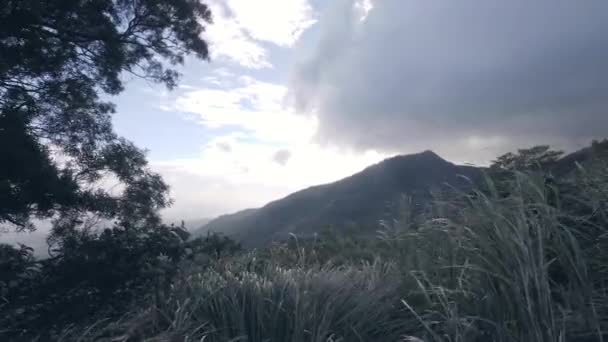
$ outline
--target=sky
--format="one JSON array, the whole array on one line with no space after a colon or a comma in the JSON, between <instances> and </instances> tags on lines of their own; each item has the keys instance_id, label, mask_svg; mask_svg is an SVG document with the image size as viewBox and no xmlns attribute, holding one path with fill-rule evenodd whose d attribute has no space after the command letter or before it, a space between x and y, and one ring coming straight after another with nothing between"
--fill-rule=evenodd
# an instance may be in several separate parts
<instances>
[{"instance_id":1,"label":"sky","mask_svg":"<svg viewBox=\"0 0 608 342\"><path fill-rule=\"evenodd\" d=\"M210 63L189 58L179 70L183 75L179 87L170 92L160 86L136 79L127 79L126 91L112 99L118 106L114 121L116 131L147 150L150 164L170 185L174 205L162 213L167 220L207 218L261 205L308 186L335 181L389 156L431 150L456 163L486 164L501 153L541 143L571 151L607 135L608 120L608 1L602 0L483 0L436 1L416 0L207 0L215 20L203 33L210 45Z\"/></svg>"}]
</instances>

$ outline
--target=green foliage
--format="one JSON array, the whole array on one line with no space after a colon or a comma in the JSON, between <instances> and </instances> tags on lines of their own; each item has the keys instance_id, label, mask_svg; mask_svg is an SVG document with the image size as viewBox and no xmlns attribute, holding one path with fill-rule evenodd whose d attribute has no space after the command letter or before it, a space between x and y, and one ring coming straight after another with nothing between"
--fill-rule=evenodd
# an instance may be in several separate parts
<instances>
[{"instance_id":1,"label":"green foliage","mask_svg":"<svg viewBox=\"0 0 608 342\"><path fill-rule=\"evenodd\" d=\"M389 265L382 263L371 264L364 268L348 267L337 269L331 267L283 268L270 264L256 267L240 259L234 259L216 265L202 272L183 276L186 280L177 284L165 310L160 316L153 310L143 310L127 320L88 331L88 336L78 336L93 339L122 337L126 339L143 340L150 335L159 341L177 340L232 341L242 340L255 341L346 341L395 340L399 338L399 325L398 314L405 311L393 305L393 299L399 295L398 282ZM257 269L253 273L248 268Z\"/></svg>"},{"instance_id":2,"label":"green foliage","mask_svg":"<svg viewBox=\"0 0 608 342\"><path fill-rule=\"evenodd\" d=\"M603 341L608 328L607 263L606 226L608 169L604 160L595 158L550 184L539 170L511 171L508 178L490 178L476 191L443 193L423 221L413 218L407 200L403 204L404 214L394 221L384 224L376 239L342 235L329 231L312 238L293 238L288 242L265 249L210 261L203 269L194 264L182 265L164 305L141 308L125 319L67 331L64 340L110 340L114 338L155 341L179 340L190 341L464 341ZM499 188L509 188L505 194L494 190Z\"/></svg>"},{"instance_id":3,"label":"green foliage","mask_svg":"<svg viewBox=\"0 0 608 342\"><path fill-rule=\"evenodd\" d=\"M77 0L71 1L7 0L0 7L0 222L19 231L35 229L32 218L52 220L53 228L48 240L51 258L36 262L32 260L31 250L1 246L0 251L0 292L0 335L2 340L29 340L38 335L41 340L57 340L56 333L68 324L83 324L100 316L114 317L123 313L133 303L151 297L156 304L162 302L178 264L187 254L187 234L183 229L162 225L158 210L169 206L168 187L159 175L151 171L143 151L113 131L111 117L115 110L114 105L102 99L124 91L123 75L127 73L174 88L179 75L173 68L190 55L203 60L208 58L207 44L201 37L204 27L211 19L208 7L197 0ZM107 181L113 181L116 185L110 189Z\"/></svg>"},{"instance_id":4,"label":"green foliage","mask_svg":"<svg viewBox=\"0 0 608 342\"><path fill-rule=\"evenodd\" d=\"M118 318L134 305L143 305L150 301L158 308L166 308L173 281L177 275L180 265L195 265L205 256L209 261L230 256L239 251L239 244L225 237L211 234L204 238L189 240L189 234L184 227L162 226L144 233L127 227L116 226L99 232L83 231L72 231L70 235L62 237L60 245L56 246L52 258L35 262L30 249L23 247L19 249L3 245L0 251L2 257L0 285L4 299L0 306L0 323L6 330L0 332L5 338L22 339L32 338L37 335L44 340L55 340L62 328L70 324L85 324L100 318Z\"/></svg>"},{"instance_id":5,"label":"green foliage","mask_svg":"<svg viewBox=\"0 0 608 342\"><path fill-rule=\"evenodd\" d=\"M4 2L0 11L0 165L0 223L9 221L19 229L32 229L31 217L74 216L76 212L88 212L129 221L142 221L148 225L159 220L154 211L169 204L166 194L167 187L160 177L149 170L143 152L114 133L111 124L112 104L101 100L103 94L115 95L125 89L120 74L129 73L173 88L178 77L176 70L165 67L182 63L186 55L191 54L204 59L208 57L207 44L201 38L203 23L211 21L209 9L197 0L177 0L173 1L145 0L42 1L38 0L10 0ZM96 185L104 177L114 177L125 189L120 196Z\"/></svg>"},{"instance_id":6,"label":"green foliage","mask_svg":"<svg viewBox=\"0 0 608 342\"><path fill-rule=\"evenodd\" d=\"M51 258L36 261L29 247L0 245L0 339L8 341L275 341L279 342L396 341L551 341L603 341L608 330L608 141L596 142L584 152L562 158L562 153L543 145L500 156L488 170L486 181L476 190L455 175L464 174L477 181L479 169L455 166L430 153L393 158L342 181L296 193L263 209L223 221L232 224L251 219L266 226L256 234L277 233L286 222L298 222L297 231L309 233L319 227L304 227L308 223L347 224L349 217L369 224L401 190L411 195L397 205L401 214L382 222L378 238L327 231L244 254L238 243L217 233L191 240L186 228L162 225L157 211L170 204L167 184L148 167L144 151L114 133L111 122L115 107L101 98L124 91L121 75L127 73L174 88L179 75L172 68L190 55L206 60L209 51L200 33L211 19L208 7L196 0L79 0L71 1L7 0L0 8L0 221L21 229L33 229L32 218L53 219L53 230L48 239ZM439 194L431 208L417 205L434 184L452 180L453 191ZM98 185L105 179L116 180L121 191L114 192ZM95 228L100 219L110 222L108 228Z\"/></svg>"},{"instance_id":7,"label":"green foliage","mask_svg":"<svg viewBox=\"0 0 608 342\"><path fill-rule=\"evenodd\" d=\"M541 146L536 146L526 149L519 149L517 153L507 153L497 158L491 166L491 170L508 170L513 171L517 170L520 171L543 168L555 163L563 154L563 152L553 150L547 145L539 145Z\"/></svg>"},{"instance_id":8,"label":"green foliage","mask_svg":"<svg viewBox=\"0 0 608 342\"><path fill-rule=\"evenodd\" d=\"M33 256L33 249L23 245L19 245L19 248L5 244L0 244L0 308L6 304L16 291L20 291L27 287L33 277L38 271L38 264Z\"/></svg>"},{"instance_id":9,"label":"green foliage","mask_svg":"<svg viewBox=\"0 0 608 342\"><path fill-rule=\"evenodd\" d=\"M213 233L209 232L205 237L198 237L188 242L188 246L192 249L192 254L203 254L208 255L218 260L224 257L236 254L243 249L239 243L232 239L219 233Z\"/></svg>"}]
</instances>

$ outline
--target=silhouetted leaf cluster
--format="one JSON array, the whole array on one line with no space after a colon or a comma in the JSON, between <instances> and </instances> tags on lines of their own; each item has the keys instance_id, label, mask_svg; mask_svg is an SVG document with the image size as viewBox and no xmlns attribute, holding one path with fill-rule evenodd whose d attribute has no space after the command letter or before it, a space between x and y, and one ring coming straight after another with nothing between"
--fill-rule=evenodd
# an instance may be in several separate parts
<instances>
[{"instance_id":1,"label":"silhouetted leaf cluster","mask_svg":"<svg viewBox=\"0 0 608 342\"><path fill-rule=\"evenodd\" d=\"M112 129L111 116L115 109L112 103L103 100L104 94L115 95L124 89L122 74L128 73L174 88L179 74L170 66L183 63L185 56L191 54L203 59L208 57L207 43L200 36L211 16L208 7L196 0L163 1L159 0L81 0L71 1L7 0L0 9L0 223L8 221L21 229L31 229L30 217L50 217L65 212L88 211L123 220L158 220L151 212L167 205L166 186L158 176L149 170L143 152L125 139L119 138ZM111 178L125 188L121 196L96 185L103 179Z\"/></svg>"}]
</instances>

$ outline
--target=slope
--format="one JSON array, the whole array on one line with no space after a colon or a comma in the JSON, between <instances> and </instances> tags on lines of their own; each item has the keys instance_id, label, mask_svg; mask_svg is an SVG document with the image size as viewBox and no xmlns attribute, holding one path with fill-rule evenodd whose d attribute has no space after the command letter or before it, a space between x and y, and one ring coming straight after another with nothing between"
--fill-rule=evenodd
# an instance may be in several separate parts
<instances>
[{"instance_id":1,"label":"slope","mask_svg":"<svg viewBox=\"0 0 608 342\"><path fill-rule=\"evenodd\" d=\"M480 175L481 169L473 167L455 165L441 158L430 150L416 154L393 157L371 166L356 174L333 183L311 187L294 193L276 201L271 202L259 209L248 209L234 214L221 216L201 228L200 233L210 231L221 232L241 240L245 246L259 246L274 240L283 240L293 233L300 235L307 235L330 226L340 229L350 228L373 233L378 227L378 221L383 218L394 217L398 209L396 204L402 195L411 195L416 206L423 207L429 200L431 190L439 188L447 184L461 188L470 186L471 182L465 178L475 181Z\"/></svg>"}]
</instances>

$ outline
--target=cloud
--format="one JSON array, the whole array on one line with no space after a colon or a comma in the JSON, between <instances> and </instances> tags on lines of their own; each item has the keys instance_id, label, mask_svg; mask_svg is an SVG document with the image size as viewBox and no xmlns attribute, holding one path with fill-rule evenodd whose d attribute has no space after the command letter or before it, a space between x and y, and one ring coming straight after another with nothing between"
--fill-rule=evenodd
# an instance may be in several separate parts
<instances>
[{"instance_id":1,"label":"cloud","mask_svg":"<svg viewBox=\"0 0 608 342\"><path fill-rule=\"evenodd\" d=\"M219 142L215 144L221 151L226 152L231 152L232 148L230 144L226 142Z\"/></svg>"},{"instance_id":2,"label":"cloud","mask_svg":"<svg viewBox=\"0 0 608 342\"><path fill-rule=\"evenodd\" d=\"M183 92L172 104L166 104L164 109L168 111L179 111L194 114L196 122L207 127L217 129L224 128L243 132L258 140L277 143L309 140L316 130L316 119L296 115L291 107L287 106L284 99L288 90L284 85L260 81L250 77L243 76L236 78L229 76L217 81L221 84L231 84L231 88L216 87L212 84L208 87Z\"/></svg>"},{"instance_id":3,"label":"cloud","mask_svg":"<svg viewBox=\"0 0 608 342\"><path fill-rule=\"evenodd\" d=\"M280 165L284 166L289 160L291 157L291 153L289 150L285 149L281 149L277 151L276 151L273 156L273 160Z\"/></svg>"},{"instance_id":4,"label":"cloud","mask_svg":"<svg viewBox=\"0 0 608 342\"><path fill-rule=\"evenodd\" d=\"M312 6L309 4L308 0L260 0L256 1L246 0L228 0L227 5L234 15L235 20L252 38L260 41L264 41L287 47L293 46L303 32L316 22Z\"/></svg>"},{"instance_id":5,"label":"cloud","mask_svg":"<svg viewBox=\"0 0 608 342\"><path fill-rule=\"evenodd\" d=\"M364 149L371 148L404 152L432 148L455 160L491 158L495 153L518 146L545 142L568 148L606 135L608 125L608 2L601 0L578 1L560 0L511 0L413 1L391 0L374 1L364 20L361 20L361 1L337 0L320 18L320 37L314 50L300 55L309 56L300 62L293 75L289 93L298 111L318 117L317 141Z\"/></svg>"},{"instance_id":6,"label":"cloud","mask_svg":"<svg viewBox=\"0 0 608 342\"><path fill-rule=\"evenodd\" d=\"M326 183L341 179L387 157L386 155L374 152L358 153L323 147L316 144L286 144L278 152L275 145L247 139L244 135L235 134L216 138L203 147L199 156L188 158L152 162L153 168L162 174L163 178L171 185L171 196L177 200L174 206L164 211L165 218L173 220L213 217L218 215L252 207L258 207L308 186ZM231 152L227 153L218 146L218 141L231 141ZM267 158L272 155L279 158ZM318 165L327 166L322 168Z\"/></svg>"},{"instance_id":7,"label":"cloud","mask_svg":"<svg viewBox=\"0 0 608 342\"><path fill-rule=\"evenodd\" d=\"M207 175L197 168L206 168L209 161L196 160L196 163L184 165L179 161L158 163L152 165L171 186L171 197L177 200L172 207L162 210L164 220L178 222L183 219L188 220L204 218L210 218L248 208L260 206L270 201L290 193L291 189L278 185L259 183L237 183L223 176L217 176Z\"/></svg>"},{"instance_id":8,"label":"cloud","mask_svg":"<svg viewBox=\"0 0 608 342\"><path fill-rule=\"evenodd\" d=\"M218 59L224 59L238 64L246 68L257 69L271 67L268 54L265 48L250 38L240 25L232 18L224 5L214 2L210 2L210 8L213 14L213 24L208 26L204 35L210 44L210 55L213 60Z\"/></svg>"},{"instance_id":9,"label":"cloud","mask_svg":"<svg viewBox=\"0 0 608 342\"><path fill-rule=\"evenodd\" d=\"M184 91L167 106L167 110L178 111L190 116L195 123L205 126L213 137L200 149L199 155L186 158L152 161L153 168L159 171L171 186L172 197L176 199L174 207L164 211L165 218L176 220L214 216L250 207L258 207L290 193L312 185L326 183L343 178L387 157L388 155L371 151L364 153L319 145L312 140L316 130L315 119L298 115L283 101L287 91L286 86L262 81L249 77L237 77L233 75L218 78L220 84L230 84L231 88L221 88L210 83L208 87Z\"/></svg>"},{"instance_id":10,"label":"cloud","mask_svg":"<svg viewBox=\"0 0 608 342\"><path fill-rule=\"evenodd\" d=\"M371 0L358 0L354 2L354 7L355 13L357 13L359 21L365 21L365 20L369 14L369 13L373 8L373 4Z\"/></svg>"},{"instance_id":11,"label":"cloud","mask_svg":"<svg viewBox=\"0 0 608 342\"><path fill-rule=\"evenodd\" d=\"M292 47L306 29L312 26L315 22L313 9L307 0L263 0L259 1L243 0L230 0L226 1L210 0L209 6L213 14L213 24L208 26L204 36L210 42L212 59L226 60L251 69L260 69L272 67L268 50L264 44L268 43L283 47Z\"/></svg>"}]
</instances>

